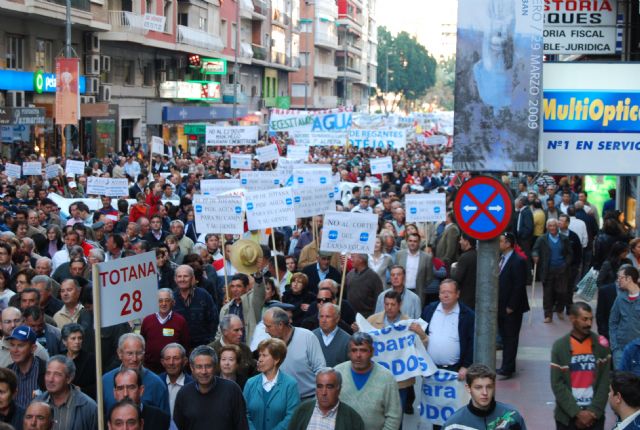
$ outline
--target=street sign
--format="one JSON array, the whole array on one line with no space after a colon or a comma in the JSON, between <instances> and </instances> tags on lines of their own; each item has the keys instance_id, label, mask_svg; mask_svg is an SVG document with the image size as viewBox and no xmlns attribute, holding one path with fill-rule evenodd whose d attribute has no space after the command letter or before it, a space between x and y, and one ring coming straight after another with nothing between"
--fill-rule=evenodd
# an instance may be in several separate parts
<instances>
[{"instance_id":1,"label":"street sign","mask_svg":"<svg viewBox=\"0 0 640 430\"><path fill-rule=\"evenodd\" d=\"M501 182L493 178L485 176L481 176L466 181L458 191L453 206L457 222L462 231L472 237L479 240L487 240L495 238L501 234L509 224L513 210L511 195Z\"/></svg>"}]
</instances>

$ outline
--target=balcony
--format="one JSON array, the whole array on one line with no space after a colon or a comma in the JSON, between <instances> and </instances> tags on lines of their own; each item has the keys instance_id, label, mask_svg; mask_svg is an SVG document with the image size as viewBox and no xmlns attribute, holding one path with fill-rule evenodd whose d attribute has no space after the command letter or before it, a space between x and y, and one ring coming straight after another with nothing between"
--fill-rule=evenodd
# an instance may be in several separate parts
<instances>
[{"instance_id":1,"label":"balcony","mask_svg":"<svg viewBox=\"0 0 640 430\"><path fill-rule=\"evenodd\" d=\"M251 44L251 46L253 53L253 59L256 60L263 61L267 61L267 57L268 53L266 48L263 46L255 44Z\"/></svg>"},{"instance_id":2,"label":"balcony","mask_svg":"<svg viewBox=\"0 0 640 430\"><path fill-rule=\"evenodd\" d=\"M250 43L245 42L241 42L240 44L240 48L239 57L245 59L249 59L254 58L254 52Z\"/></svg>"},{"instance_id":3,"label":"balcony","mask_svg":"<svg viewBox=\"0 0 640 430\"><path fill-rule=\"evenodd\" d=\"M178 32L177 43L189 45L204 49L220 52L225 48L221 38L216 35L210 34L204 31L181 25L178 25Z\"/></svg>"},{"instance_id":4,"label":"balcony","mask_svg":"<svg viewBox=\"0 0 640 430\"><path fill-rule=\"evenodd\" d=\"M363 80L362 79L362 74L360 68L360 64L356 64L352 66L348 66L345 73L344 67L341 65L337 66L338 72L338 79L343 79L346 74L347 79L359 81Z\"/></svg>"},{"instance_id":5,"label":"balcony","mask_svg":"<svg viewBox=\"0 0 640 430\"><path fill-rule=\"evenodd\" d=\"M336 66L332 64L320 63L315 62L314 67L314 77L318 78L329 79L336 79L338 75L338 70Z\"/></svg>"},{"instance_id":6,"label":"balcony","mask_svg":"<svg viewBox=\"0 0 640 430\"><path fill-rule=\"evenodd\" d=\"M339 48L338 43L338 37L333 34L329 34L318 31L318 27L316 27L316 31L314 35L314 45L331 50L335 50Z\"/></svg>"},{"instance_id":7,"label":"balcony","mask_svg":"<svg viewBox=\"0 0 640 430\"><path fill-rule=\"evenodd\" d=\"M313 97L313 107L321 109L334 108L338 106L338 96L317 96L317 95Z\"/></svg>"},{"instance_id":8,"label":"balcony","mask_svg":"<svg viewBox=\"0 0 640 430\"><path fill-rule=\"evenodd\" d=\"M266 0L253 0L253 11L252 18L258 20L265 20L269 13L270 6L270 2Z\"/></svg>"},{"instance_id":9,"label":"balcony","mask_svg":"<svg viewBox=\"0 0 640 430\"><path fill-rule=\"evenodd\" d=\"M148 30L144 29L143 22L144 19L142 15L138 15L132 12L126 11L113 11L109 11L109 19L113 32L119 32L139 34L142 35L147 34Z\"/></svg>"},{"instance_id":10,"label":"balcony","mask_svg":"<svg viewBox=\"0 0 640 430\"><path fill-rule=\"evenodd\" d=\"M240 0L239 8L240 16L241 18L252 19L253 15L254 7L252 0Z\"/></svg>"},{"instance_id":11,"label":"balcony","mask_svg":"<svg viewBox=\"0 0 640 430\"><path fill-rule=\"evenodd\" d=\"M90 11L90 0L71 0L71 8L74 9L78 9L84 11ZM45 0L43 1L47 3L53 3L61 6L65 6L66 8L66 0Z\"/></svg>"}]
</instances>

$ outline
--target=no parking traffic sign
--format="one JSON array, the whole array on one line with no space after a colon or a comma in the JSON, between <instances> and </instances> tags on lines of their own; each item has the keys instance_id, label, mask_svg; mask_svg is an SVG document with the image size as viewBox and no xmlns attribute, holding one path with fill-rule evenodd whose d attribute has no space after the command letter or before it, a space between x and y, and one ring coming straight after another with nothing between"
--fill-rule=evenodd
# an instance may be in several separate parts
<instances>
[{"instance_id":1,"label":"no parking traffic sign","mask_svg":"<svg viewBox=\"0 0 640 430\"><path fill-rule=\"evenodd\" d=\"M510 221L513 209L511 195L500 181L487 176L481 176L466 181L458 191L454 203L454 212L459 226L463 232L478 240L488 240L499 236L506 228Z\"/></svg>"}]
</instances>

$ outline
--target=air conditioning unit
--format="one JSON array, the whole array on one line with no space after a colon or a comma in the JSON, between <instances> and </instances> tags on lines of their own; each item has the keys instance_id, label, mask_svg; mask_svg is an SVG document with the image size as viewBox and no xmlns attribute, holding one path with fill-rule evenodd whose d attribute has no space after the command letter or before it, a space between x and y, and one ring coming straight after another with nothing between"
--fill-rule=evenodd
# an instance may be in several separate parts
<instances>
[{"instance_id":1,"label":"air conditioning unit","mask_svg":"<svg viewBox=\"0 0 640 430\"><path fill-rule=\"evenodd\" d=\"M100 41L98 33L88 32L85 35L85 52L90 53L98 53L100 50Z\"/></svg>"},{"instance_id":2,"label":"air conditioning unit","mask_svg":"<svg viewBox=\"0 0 640 430\"><path fill-rule=\"evenodd\" d=\"M102 102L109 102L111 99L111 93L112 89L111 85L104 84L99 86L99 100Z\"/></svg>"},{"instance_id":3,"label":"air conditioning unit","mask_svg":"<svg viewBox=\"0 0 640 430\"><path fill-rule=\"evenodd\" d=\"M104 72L110 72L111 68L111 57L106 55L102 55L101 58L101 70Z\"/></svg>"},{"instance_id":4,"label":"air conditioning unit","mask_svg":"<svg viewBox=\"0 0 640 430\"><path fill-rule=\"evenodd\" d=\"M8 107L25 107L26 104L25 99L25 91L7 91L6 96L5 105Z\"/></svg>"},{"instance_id":5,"label":"air conditioning unit","mask_svg":"<svg viewBox=\"0 0 640 430\"><path fill-rule=\"evenodd\" d=\"M160 70L162 71L158 71L158 83L161 83L167 81L167 74L166 70Z\"/></svg>"},{"instance_id":6,"label":"air conditioning unit","mask_svg":"<svg viewBox=\"0 0 640 430\"><path fill-rule=\"evenodd\" d=\"M98 77L86 77L85 80L85 93L88 94L98 94L99 90L99 85L100 81Z\"/></svg>"},{"instance_id":7,"label":"air conditioning unit","mask_svg":"<svg viewBox=\"0 0 640 430\"><path fill-rule=\"evenodd\" d=\"M85 55L85 75L100 75L100 66L101 60L100 55L97 54Z\"/></svg>"},{"instance_id":8,"label":"air conditioning unit","mask_svg":"<svg viewBox=\"0 0 640 430\"><path fill-rule=\"evenodd\" d=\"M96 97L94 96L80 96L81 105L82 104L88 104L95 103L96 101Z\"/></svg>"}]
</instances>

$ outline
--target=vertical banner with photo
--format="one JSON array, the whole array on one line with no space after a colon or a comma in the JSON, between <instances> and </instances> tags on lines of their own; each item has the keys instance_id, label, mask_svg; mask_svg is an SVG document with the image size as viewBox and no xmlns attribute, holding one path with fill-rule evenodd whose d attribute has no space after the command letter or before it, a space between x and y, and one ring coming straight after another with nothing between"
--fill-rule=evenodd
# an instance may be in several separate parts
<instances>
[{"instance_id":1,"label":"vertical banner with photo","mask_svg":"<svg viewBox=\"0 0 640 430\"><path fill-rule=\"evenodd\" d=\"M79 58L56 58L56 88L55 113L56 123L59 125L77 125L80 118L79 78Z\"/></svg>"},{"instance_id":2,"label":"vertical banner with photo","mask_svg":"<svg viewBox=\"0 0 640 430\"><path fill-rule=\"evenodd\" d=\"M459 0L457 45L453 161L454 169L478 171L537 171L541 105L543 36L543 10L532 2L508 0Z\"/></svg>"}]
</instances>

